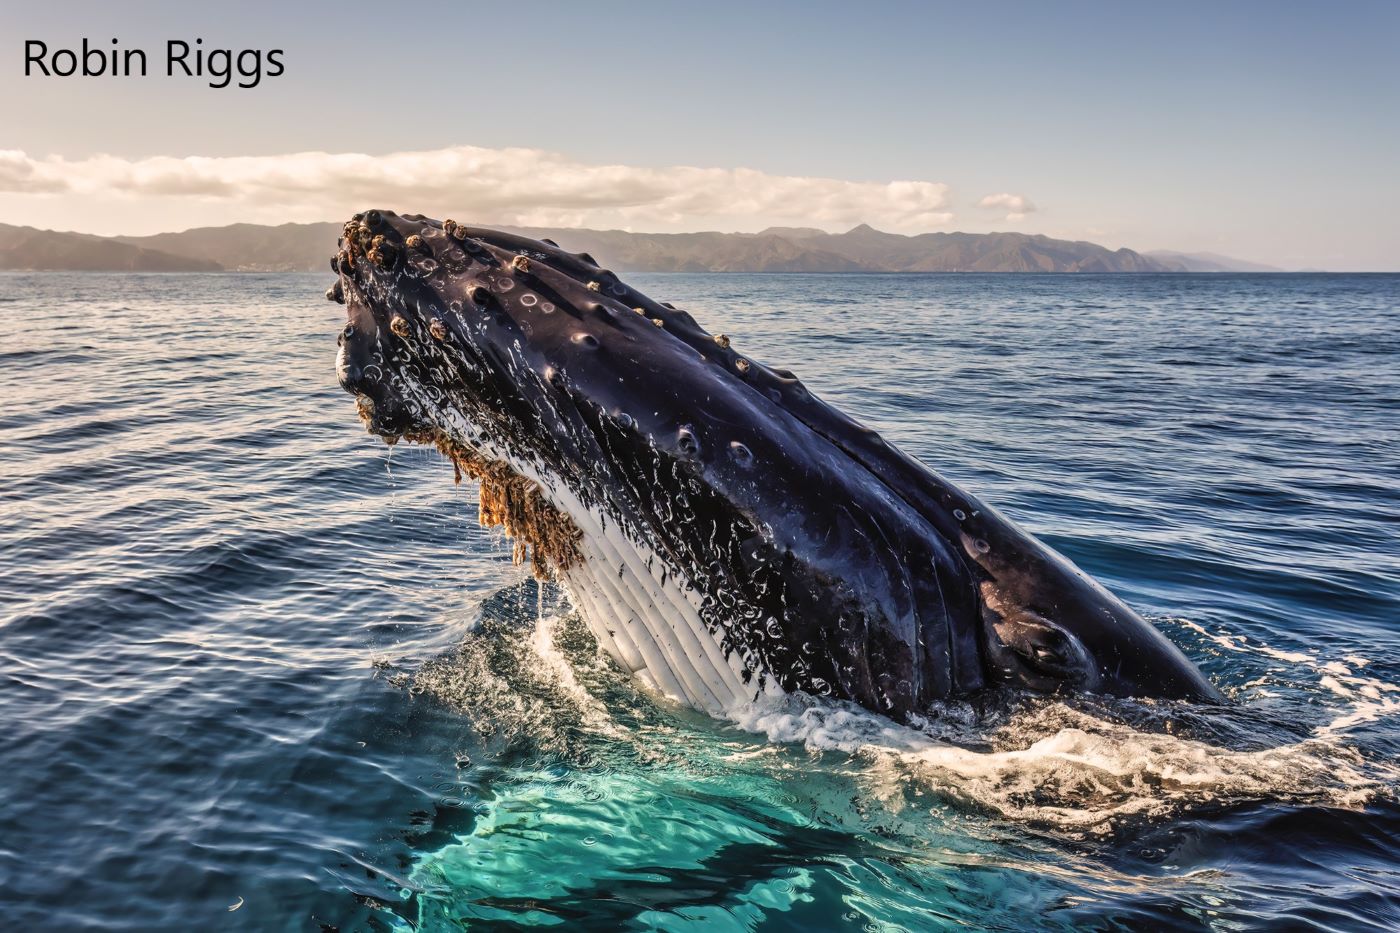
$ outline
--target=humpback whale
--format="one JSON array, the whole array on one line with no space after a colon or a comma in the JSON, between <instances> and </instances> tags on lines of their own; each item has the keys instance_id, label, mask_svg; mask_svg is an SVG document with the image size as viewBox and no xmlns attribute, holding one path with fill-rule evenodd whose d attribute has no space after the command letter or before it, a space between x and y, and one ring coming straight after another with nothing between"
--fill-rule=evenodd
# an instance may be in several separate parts
<instances>
[{"instance_id":1,"label":"humpback whale","mask_svg":"<svg viewBox=\"0 0 1400 933\"><path fill-rule=\"evenodd\" d=\"M605 654L658 692L717 715L768 694L796 691L848 700L897 719L925 711L936 701L1005 688L1219 702L1218 691L1164 635L1074 565L996 511L814 395L793 373L751 359L727 335L707 333L687 312L640 294L589 256L514 234L372 209L347 222L331 265L338 277L326 296L346 305L347 321L339 338L338 377L372 434L435 446L480 487L480 519L512 537L515 559L563 585Z\"/></svg>"}]
</instances>

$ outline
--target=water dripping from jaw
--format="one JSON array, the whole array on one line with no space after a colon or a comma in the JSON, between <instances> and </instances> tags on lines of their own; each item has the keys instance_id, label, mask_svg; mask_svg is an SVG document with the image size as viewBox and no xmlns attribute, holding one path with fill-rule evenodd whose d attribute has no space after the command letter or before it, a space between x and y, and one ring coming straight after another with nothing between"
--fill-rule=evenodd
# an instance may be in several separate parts
<instances>
[{"instance_id":1,"label":"water dripping from jaw","mask_svg":"<svg viewBox=\"0 0 1400 933\"><path fill-rule=\"evenodd\" d=\"M397 491L395 477L392 470L392 464L394 445L388 445L386 450L385 465L390 491L389 498L388 519L391 523L395 522Z\"/></svg>"}]
</instances>

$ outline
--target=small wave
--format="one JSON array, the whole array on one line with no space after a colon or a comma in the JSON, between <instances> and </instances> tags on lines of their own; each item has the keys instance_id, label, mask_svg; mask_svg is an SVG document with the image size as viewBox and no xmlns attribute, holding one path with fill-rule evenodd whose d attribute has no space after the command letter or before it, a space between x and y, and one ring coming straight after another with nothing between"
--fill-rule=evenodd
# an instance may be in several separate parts
<instances>
[{"instance_id":1,"label":"small wave","mask_svg":"<svg viewBox=\"0 0 1400 933\"><path fill-rule=\"evenodd\" d=\"M1359 672L1371 663L1369 659L1355 654L1347 655L1338 660L1323 660L1303 652L1277 649L1261 642L1251 642L1245 636L1211 632L1190 620L1174 620L1180 625L1228 651L1259 656L1291 666L1295 675L1299 667L1317 677L1317 686L1344 701L1345 705L1328 724L1317 729L1314 734L1320 739L1339 740L1342 736L1358 727L1400 712L1400 686Z\"/></svg>"}]
</instances>

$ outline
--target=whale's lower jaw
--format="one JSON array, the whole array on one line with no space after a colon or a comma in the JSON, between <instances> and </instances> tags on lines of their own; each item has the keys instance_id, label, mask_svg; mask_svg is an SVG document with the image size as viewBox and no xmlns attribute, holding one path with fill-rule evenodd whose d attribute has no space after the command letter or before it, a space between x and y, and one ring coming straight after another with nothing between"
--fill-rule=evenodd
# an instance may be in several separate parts
<instances>
[{"instance_id":1,"label":"whale's lower jaw","mask_svg":"<svg viewBox=\"0 0 1400 933\"><path fill-rule=\"evenodd\" d=\"M456 431L430 430L400 435L407 442L435 447L453 463L458 481L464 476L479 483L479 523L484 527L501 527L511 540L514 563L528 563L537 578L559 581L605 655L652 689L685 705L720 716L765 695L779 695L783 692L757 659L722 649L720 640L701 618L699 594L685 574L624 532L616 519L588 508L563 482L486 445L463 443ZM361 419L371 424L370 412L361 407Z\"/></svg>"}]
</instances>

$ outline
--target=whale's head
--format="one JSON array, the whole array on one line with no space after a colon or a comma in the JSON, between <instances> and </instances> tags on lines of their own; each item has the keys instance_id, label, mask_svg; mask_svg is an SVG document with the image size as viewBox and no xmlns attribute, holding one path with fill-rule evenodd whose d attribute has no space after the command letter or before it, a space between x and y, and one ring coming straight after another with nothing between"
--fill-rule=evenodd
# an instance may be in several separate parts
<instances>
[{"instance_id":1,"label":"whale's head","mask_svg":"<svg viewBox=\"0 0 1400 933\"><path fill-rule=\"evenodd\" d=\"M1037 689L1212 698L1214 689L1158 631L1006 520L811 394L792 374L751 360L726 335L706 333L687 313L642 295L585 255L512 234L371 209L348 221L333 266L340 278L327 295L347 305L337 370L370 430L386 439L434 444L481 486L481 518L514 536L517 557L565 583L601 646L620 664L663 691L703 709L723 710L777 688L843 697L884 713L905 714L944 698L1006 683Z\"/></svg>"}]
</instances>

